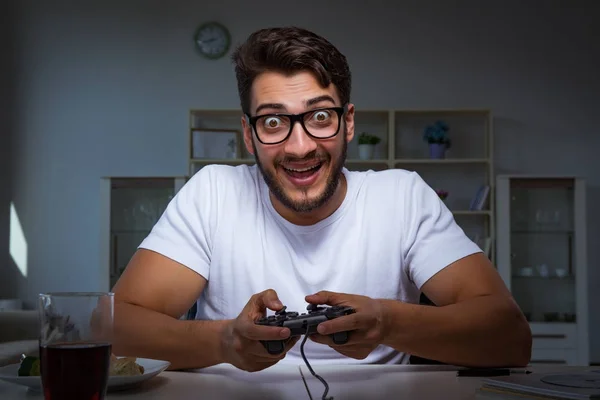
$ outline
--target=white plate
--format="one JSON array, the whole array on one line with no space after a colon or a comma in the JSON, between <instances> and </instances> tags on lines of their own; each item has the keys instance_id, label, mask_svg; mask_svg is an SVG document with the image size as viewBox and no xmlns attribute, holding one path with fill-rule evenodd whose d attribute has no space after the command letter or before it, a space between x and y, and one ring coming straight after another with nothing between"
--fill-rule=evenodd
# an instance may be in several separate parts
<instances>
[{"instance_id":1,"label":"white plate","mask_svg":"<svg viewBox=\"0 0 600 400\"><path fill-rule=\"evenodd\" d=\"M170 363L166 361L154 360L152 359L138 358L136 362L144 367L144 374L135 376L109 376L108 385L108 391L115 391L128 389L137 386L159 374L169 367ZM9 382L29 387L31 389L41 391L41 377L37 376L18 376L19 363L0 367L0 379Z\"/></svg>"}]
</instances>

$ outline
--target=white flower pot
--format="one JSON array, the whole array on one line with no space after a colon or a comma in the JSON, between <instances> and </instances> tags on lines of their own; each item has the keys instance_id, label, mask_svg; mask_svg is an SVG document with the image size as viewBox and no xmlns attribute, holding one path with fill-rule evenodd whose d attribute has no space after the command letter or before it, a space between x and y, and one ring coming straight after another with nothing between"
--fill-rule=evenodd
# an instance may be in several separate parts
<instances>
[{"instance_id":1,"label":"white flower pot","mask_svg":"<svg viewBox=\"0 0 600 400\"><path fill-rule=\"evenodd\" d=\"M374 149L375 149L375 145L369 144L360 144L358 145L359 155L359 159L364 160L369 160L373 159Z\"/></svg>"}]
</instances>

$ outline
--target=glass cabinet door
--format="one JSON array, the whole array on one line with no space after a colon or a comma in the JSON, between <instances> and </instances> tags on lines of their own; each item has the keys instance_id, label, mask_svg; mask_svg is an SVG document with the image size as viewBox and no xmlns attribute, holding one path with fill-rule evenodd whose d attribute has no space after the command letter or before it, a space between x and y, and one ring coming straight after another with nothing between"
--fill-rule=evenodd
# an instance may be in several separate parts
<instances>
[{"instance_id":1,"label":"glass cabinet door","mask_svg":"<svg viewBox=\"0 0 600 400\"><path fill-rule=\"evenodd\" d=\"M549 178L523 179L518 178L510 180L510 283L512 293L529 321L549 323L553 322L570 323L576 322L575 256L574 247L575 240L574 217L574 193L575 183L574 179Z\"/></svg>"},{"instance_id":2,"label":"glass cabinet door","mask_svg":"<svg viewBox=\"0 0 600 400\"><path fill-rule=\"evenodd\" d=\"M184 178L110 178L109 191L109 241L109 281L110 289L114 286L140 244L149 233L162 214L177 191L183 184Z\"/></svg>"}]
</instances>

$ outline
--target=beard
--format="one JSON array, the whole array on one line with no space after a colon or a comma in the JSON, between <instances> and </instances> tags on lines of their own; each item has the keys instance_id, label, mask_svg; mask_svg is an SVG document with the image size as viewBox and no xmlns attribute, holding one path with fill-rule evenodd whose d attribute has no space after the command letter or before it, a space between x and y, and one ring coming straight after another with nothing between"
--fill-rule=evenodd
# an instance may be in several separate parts
<instances>
[{"instance_id":1,"label":"beard","mask_svg":"<svg viewBox=\"0 0 600 400\"><path fill-rule=\"evenodd\" d=\"M298 213L307 213L315 210L321 207L327 203L335 193L341 179L343 167L346 160L348 143L345 139L346 135L344 133L343 140L342 151L338 158L333 160L329 156L327 162L331 167L330 173L326 180L326 185L322 193L318 194L316 198L311 199L307 198L308 189L303 189L304 199L296 201L286 194L284 187L277 181L276 173L266 169L258 156L257 149L253 139L252 143L256 163L270 191L275 197L280 202L287 208ZM317 159L321 160L325 157L319 157L316 151L307 155L302 161ZM283 160L274 160L274 166L275 170Z\"/></svg>"}]
</instances>

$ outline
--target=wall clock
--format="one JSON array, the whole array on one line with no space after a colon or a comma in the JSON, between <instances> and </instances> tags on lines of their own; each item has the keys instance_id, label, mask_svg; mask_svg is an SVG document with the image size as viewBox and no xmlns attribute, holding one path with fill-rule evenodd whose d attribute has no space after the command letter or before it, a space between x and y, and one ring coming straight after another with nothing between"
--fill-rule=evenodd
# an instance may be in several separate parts
<instances>
[{"instance_id":1,"label":"wall clock","mask_svg":"<svg viewBox=\"0 0 600 400\"><path fill-rule=\"evenodd\" d=\"M211 59L217 59L223 57L229 49L231 40L230 34L227 28L220 23L211 21L203 24L198 28L194 36L195 45L202 56Z\"/></svg>"}]
</instances>

